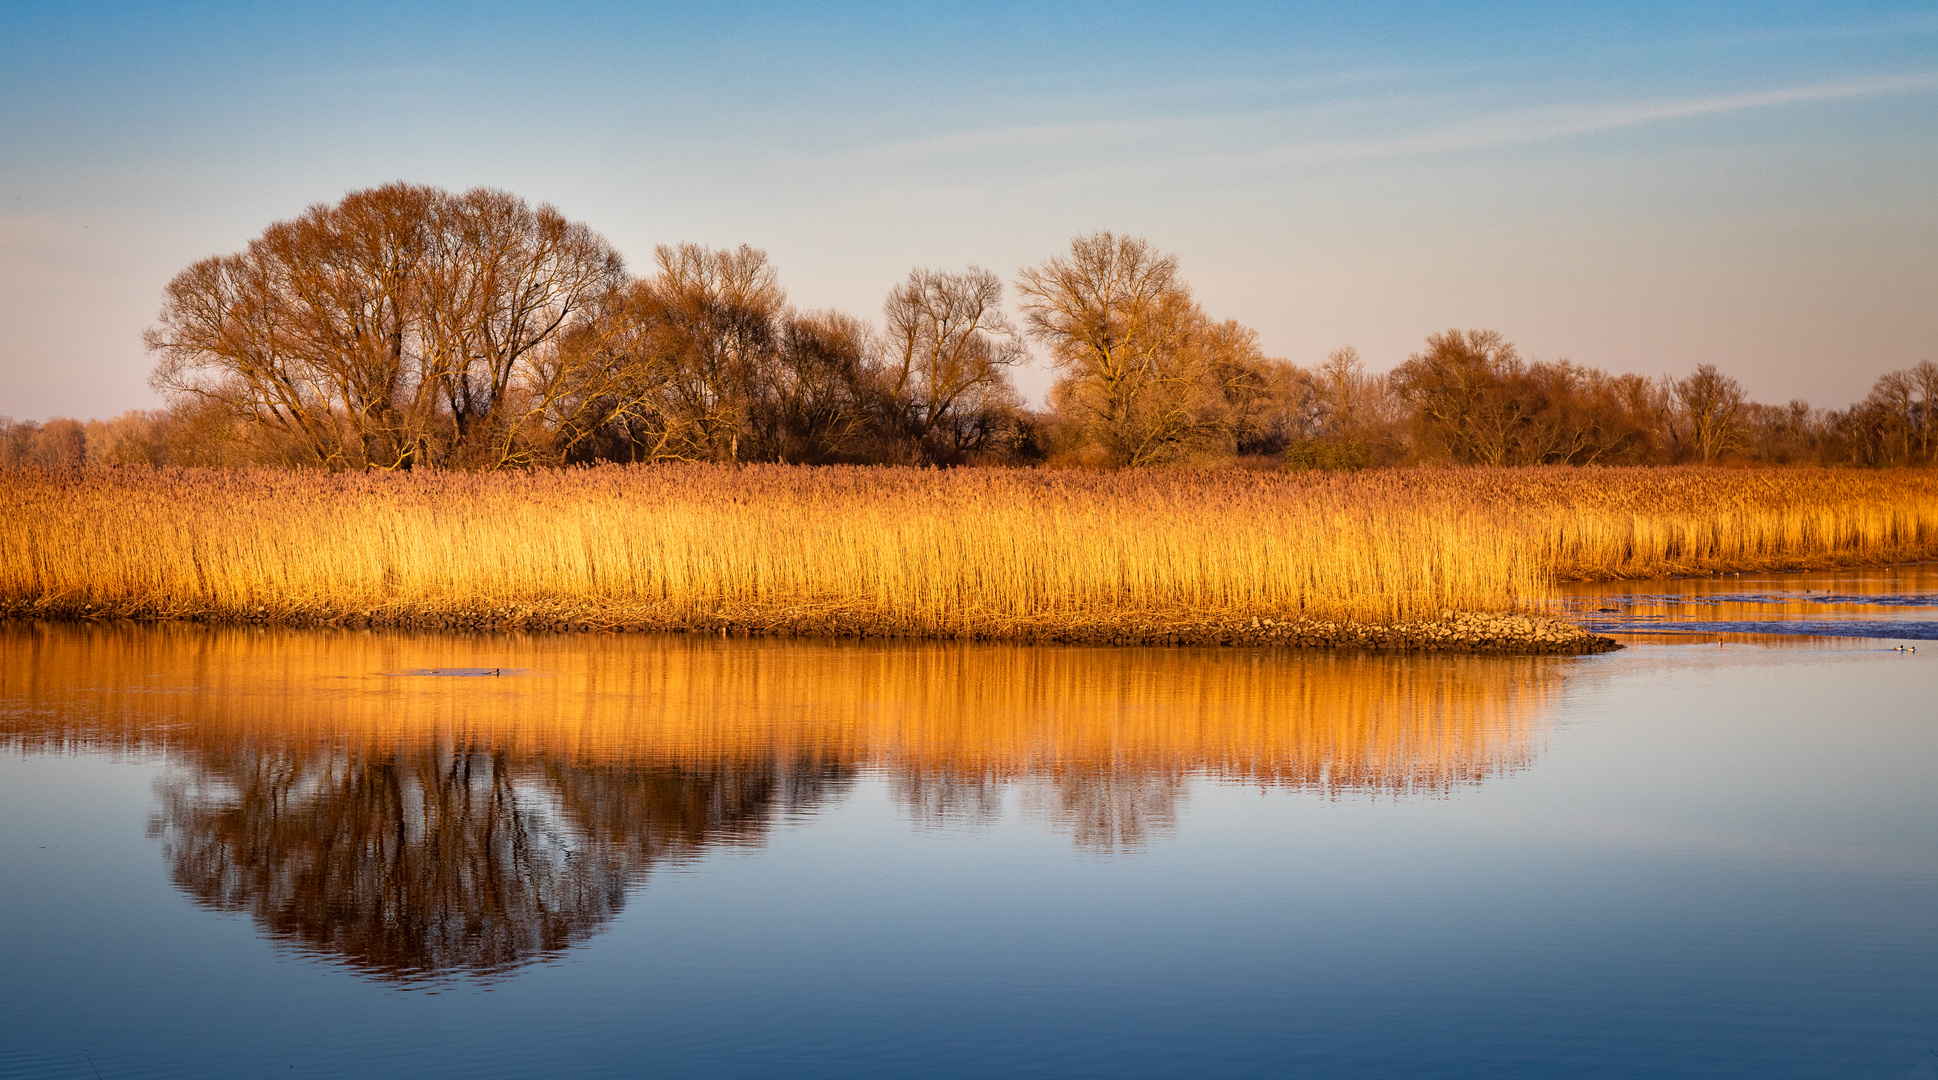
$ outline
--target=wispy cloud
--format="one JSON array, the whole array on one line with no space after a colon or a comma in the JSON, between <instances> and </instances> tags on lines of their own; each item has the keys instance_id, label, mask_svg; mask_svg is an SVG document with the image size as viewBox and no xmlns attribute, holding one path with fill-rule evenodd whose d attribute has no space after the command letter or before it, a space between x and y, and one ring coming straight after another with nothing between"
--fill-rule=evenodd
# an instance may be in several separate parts
<instances>
[{"instance_id":1,"label":"wispy cloud","mask_svg":"<svg viewBox=\"0 0 1938 1080\"><path fill-rule=\"evenodd\" d=\"M1144 169L1167 163L1204 167L1336 162L1438 155L1551 141L1685 119L1841 100L1938 90L1938 72L1912 72L1707 96L1515 109L1469 117L1424 130L1347 139L1274 139L1261 134L1315 110L1277 110L1069 122L976 130L888 144L844 157L847 164L866 169L988 159L1054 155L1081 171L1088 167L1070 160L1091 156L1095 164L1135 150Z\"/></svg>"},{"instance_id":2,"label":"wispy cloud","mask_svg":"<svg viewBox=\"0 0 1938 1080\"><path fill-rule=\"evenodd\" d=\"M1554 140L1681 119L1800 104L1925 91L1938 89L1938 72L1920 72L1712 96L1581 106L1546 107L1497 113L1410 135L1283 147L1279 152L1304 158L1341 159L1418 156Z\"/></svg>"}]
</instances>

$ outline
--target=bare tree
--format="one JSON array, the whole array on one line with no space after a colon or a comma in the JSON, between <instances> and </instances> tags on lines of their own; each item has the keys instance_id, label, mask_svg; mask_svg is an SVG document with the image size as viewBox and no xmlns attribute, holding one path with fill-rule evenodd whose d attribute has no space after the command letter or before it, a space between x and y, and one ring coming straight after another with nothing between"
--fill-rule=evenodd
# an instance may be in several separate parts
<instances>
[{"instance_id":1,"label":"bare tree","mask_svg":"<svg viewBox=\"0 0 1938 1080\"><path fill-rule=\"evenodd\" d=\"M1512 463L1517 430L1529 420L1532 412L1525 400L1507 390L1508 381L1522 372L1523 364L1513 345L1493 330L1452 330L1428 336L1426 349L1411 355L1394 373L1395 390L1414 407L1427 436L1441 442L1456 461L1494 466Z\"/></svg>"},{"instance_id":2,"label":"bare tree","mask_svg":"<svg viewBox=\"0 0 1938 1080\"><path fill-rule=\"evenodd\" d=\"M477 189L458 197L438 200L431 258L427 260L422 304L425 350L435 376L454 463L489 467L554 461L557 432L575 434L605 420L586 413L588 405L604 400L594 389L602 382L557 347L564 330L624 277L620 260L604 240L583 224L570 222L548 205L534 210L508 193Z\"/></svg>"},{"instance_id":3,"label":"bare tree","mask_svg":"<svg viewBox=\"0 0 1938 1080\"><path fill-rule=\"evenodd\" d=\"M1017 283L1025 326L1031 336L1044 343L1064 380L1054 398L1060 406L1078 414L1080 427L1117 463L1136 466L1158 462L1198 447L1215 435L1228 434L1221 388L1208 378L1208 365L1217 348L1208 342L1210 325L1180 277L1176 257L1159 253L1145 239L1102 232L1073 239L1068 253L1021 272Z\"/></svg>"},{"instance_id":4,"label":"bare tree","mask_svg":"<svg viewBox=\"0 0 1938 1080\"><path fill-rule=\"evenodd\" d=\"M146 333L147 346L160 357L152 382L173 399L203 397L260 426L303 459L322 466L393 468L410 464L421 431L428 425L436 387L413 357L414 276L424 256L432 203L439 193L427 188L394 185L352 194L335 206L316 205L295 220L273 224L241 254L205 259L169 282L159 325Z\"/></svg>"},{"instance_id":5,"label":"bare tree","mask_svg":"<svg viewBox=\"0 0 1938 1080\"><path fill-rule=\"evenodd\" d=\"M1938 365L1926 359L1907 371L1907 375L1919 395L1916 426L1920 458L1927 463L1934 463L1934 449L1938 449Z\"/></svg>"},{"instance_id":6,"label":"bare tree","mask_svg":"<svg viewBox=\"0 0 1938 1080\"><path fill-rule=\"evenodd\" d=\"M637 281L611 290L594 303L589 317L562 338L561 347L570 370L579 374L578 395L599 404L587 413L601 422L571 429L567 457L577 457L583 449L588 455L624 461L696 460L703 440L699 426L690 419L675 386L680 374L669 354L673 352L660 303L650 283Z\"/></svg>"},{"instance_id":7,"label":"bare tree","mask_svg":"<svg viewBox=\"0 0 1938 1080\"><path fill-rule=\"evenodd\" d=\"M1745 448L1754 460L1776 464L1798 464L1821 459L1829 414L1814 409L1804 400L1794 399L1783 406L1752 404L1745 408Z\"/></svg>"},{"instance_id":8,"label":"bare tree","mask_svg":"<svg viewBox=\"0 0 1938 1080\"><path fill-rule=\"evenodd\" d=\"M1638 376L1612 376L1568 361L1526 361L1496 331L1452 330L1427 338L1427 348L1409 357L1391 376L1391 387L1413 407L1417 454L1443 453L1457 461L1491 466L1651 461L1661 408L1653 384Z\"/></svg>"},{"instance_id":9,"label":"bare tree","mask_svg":"<svg viewBox=\"0 0 1938 1080\"><path fill-rule=\"evenodd\" d=\"M86 464L88 459L87 429L81 422L64 418L53 418L44 423L29 421L16 422L0 416L0 467L40 466L49 467L74 467Z\"/></svg>"},{"instance_id":10,"label":"bare tree","mask_svg":"<svg viewBox=\"0 0 1938 1080\"><path fill-rule=\"evenodd\" d=\"M159 360L152 383L179 403L195 399L219 406L267 436L297 459L325 467L391 469L443 463L495 467L545 459L562 403L558 342L595 299L623 279L622 263L602 238L545 205L535 210L508 194L480 189L459 196L428 187L393 184L357 192L270 227L242 253L199 261L170 281L158 324L144 338Z\"/></svg>"},{"instance_id":11,"label":"bare tree","mask_svg":"<svg viewBox=\"0 0 1938 1080\"><path fill-rule=\"evenodd\" d=\"M1373 407L1376 380L1366 374L1364 363L1355 347L1345 346L1329 352L1326 360L1317 370L1314 381L1317 400L1318 422L1325 432L1336 437L1349 438L1357 434Z\"/></svg>"},{"instance_id":12,"label":"bare tree","mask_svg":"<svg viewBox=\"0 0 1938 1080\"><path fill-rule=\"evenodd\" d=\"M880 344L871 328L860 319L834 311L791 313L782 320L777 363L764 391L766 440L776 461L818 464L849 460L867 437L883 398Z\"/></svg>"},{"instance_id":13,"label":"bare tree","mask_svg":"<svg viewBox=\"0 0 1938 1080\"><path fill-rule=\"evenodd\" d=\"M1722 375L1714 365L1703 364L1690 376L1673 383L1671 391L1690 443L1702 461L1708 463L1739 446L1747 399L1740 384L1734 378Z\"/></svg>"},{"instance_id":14,"label":"bare tree","mask_svg":"<svg viewBox=\"0 0 1938 1080\"><path fill-rule=\"evenodd\" d=\"M683 428L691 456L712 460L738 461L758 387L770 371L777 354L777 322L785 306L785 294L765 253L745 245L729 250L683 244L656 248L658 275L641 286L638 313L651 323L646 343L654 350L656 365L667 374L670 413Z\"/></svg>"},{"instance_id":15,"label":"bare tree","mask_svg":"<svg viewBox=\"0 0 1938 1080\"><path fill-rule=\"evenodd\" d=\"M1911 459L1920 423L1917 386L1908 371L1894 371L1880 377L1869 394L1866 404L1872 406L1880 420L1879 439L1887 461L1900 462Z\"/></svg>"},{"instance_id":16,"label":"bare tree","mask_svg":"<svg viewBox=\"0 0 1938 1080\"><path fill-rule=\"evenodd\" d=\"M90 465L170 465L168 430L169 415L164 411L129 410L107 421L91 420L86 424L86 444L87 460Z\"/></svg>"},{"instance_id":17,"label":"bare tree","mask_svg":"<svg viewBox=\"0 0 1938 1080\"><path fill-rule=\"evenodd\" d=\"M1291 367L1287 362L1265 357L1254 330L1233 319L1216 322L1204 317L1193 332L1194 365L1202 370L1205 381L1217 391L1200 418L1208 436L1215 434L1220 447L1253 452L1270 445L1276 391L1281 382L1280 369Z\"/></svg>"},{"instance_id":18,"label":"bare tree","mask_svg":"<svg viewBox=\"0 0 1938 1080\"><path fill-rule=\"evenodd\" d=\"M1816 444L1819 456L1876 466L1934 463L1934 453L1938 453L1938 366L1926 360L1911 368L1887 373L1878 379L1865 399L1847 409L1815 415L1809 437Z\"/></svg>"},{"instance_id":19,"label":"bare tree","mask_svg":"<svg viewBox=\"0 0 1938 1080\"><path fill-rule=\"evenodd\" d=\"M1006 369L1023 361L1027 355L1012 324L1001 310L1002 284L995 274L975 266L953 273L917 268L890 293L883 307L890 353L885 386L909 438L932 458L941 453L951 457L957 437L978 424L982 417L967 417L967 427L953 423L964 404L983 404L1009 383Z\"/></svg>"},{"instance_id":20,"label":"bare tree","mask_svg":"<svg viewBox=\"0 0 1938 1080\"><path fill-rule=\"evenodd\" d=\"M1367 373L1357 348L1346 346L1333 350L1319 367L1310 371L1294 368L1278 399L1285 433L1282 450L1288 468L1359 468L1373 463L1376 449L1384 450L1396 410L1384 379Z\"/></svg>"}]
</instances>

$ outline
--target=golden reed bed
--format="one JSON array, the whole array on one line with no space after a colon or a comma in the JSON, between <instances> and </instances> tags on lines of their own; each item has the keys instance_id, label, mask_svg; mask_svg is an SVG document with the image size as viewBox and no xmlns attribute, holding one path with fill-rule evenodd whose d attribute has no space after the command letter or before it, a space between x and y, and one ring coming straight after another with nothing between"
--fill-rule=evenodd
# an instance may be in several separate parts
<instances>
[{"instance_id":1,"label":"golden reed bed","mask_svg":"<svg viewBox=\"0 0 1938 1080\"><path fill-rule=\"evenodd\" d=\"M1892 562L1938 556L1938 473L1798 469L1401 469L1348 474L1167 470L1111 472L694 466L617 467L488 475L439 473L332 475L295 471L25 470L0 473L0 612L17 616L165 618L391 625L619 628L1082 640L1312 640L1313 626L1398 627L1424 641L1444 613L1538 610L1557 580Z\"/></svg>"}]
</instances>

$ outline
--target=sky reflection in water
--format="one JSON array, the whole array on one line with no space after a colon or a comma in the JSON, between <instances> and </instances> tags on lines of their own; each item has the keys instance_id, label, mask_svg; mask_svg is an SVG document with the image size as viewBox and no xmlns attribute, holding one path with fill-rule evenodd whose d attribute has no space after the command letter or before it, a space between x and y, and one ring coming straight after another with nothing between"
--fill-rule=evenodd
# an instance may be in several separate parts
<instances>
[{"instance_id":1,"label":"sky reflection in water","mask_svg":"<svg viewBox=\"0 0 1938 1080\"><path fill-rule=\"evenodd\" d=\"M1856 641L1799 649L1651 647L1595 658L1386 657L1217 650L1121 650L592 637L505 638L18 625L0 632L0 937L0 1075L499 1075L1263 1075L1918 1075L1938 1037L1938 799L1932 796L1931 660ZM497 669L496 675L398 677L397 673Z\"/></svg>"},{"instance_id":2,"label":"sky reflection in water","mask_svg":"<svg viewBox=\"0 0 1938 1080\"><path fill-rule=\"evenodd\" d=\"M1565 586L1558 607L1569 619L1602 633L1714 637L1718 635L1792 635L1938 641L1938 563L1905 566L1807 573L1751 574L1665 580L1582 583Z\"/></svg>"}]
</instances>

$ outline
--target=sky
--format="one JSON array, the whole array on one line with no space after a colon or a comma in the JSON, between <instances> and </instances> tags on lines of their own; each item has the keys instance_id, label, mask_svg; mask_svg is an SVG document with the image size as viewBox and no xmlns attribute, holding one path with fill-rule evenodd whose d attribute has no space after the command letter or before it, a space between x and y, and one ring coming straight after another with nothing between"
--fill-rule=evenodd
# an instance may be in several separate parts
<instances>
[{"instance_id":1,"label":"sky","mask_svg":"<svg viewBox=\"0 0 1938 1080\"><path fill-rule=\"evenodd\" d=\"M1015 4L47 4L0 0L0 416L94 418L157 405L141 340L170 277L201 257L239 250L271 223L386 181L503 188L593 226L645 273L658 243L750 244L768 251L794 304L879 317L882 297L914 267L987 267L1007 280L1098 228L1141 236L1176 256L1205 309L1256 328L1266 352L1308 365L1349 344L1377 371L1397 365L1431 333L1457 326L1498 329L1527 356L1659 376L1714 362L1761 400L1847 406L1884 373L1938 357L1938 3L1659 3ZM1033 397L1051 380L1040 364L1018 378Z\"/></svg>"}]
</instances>

